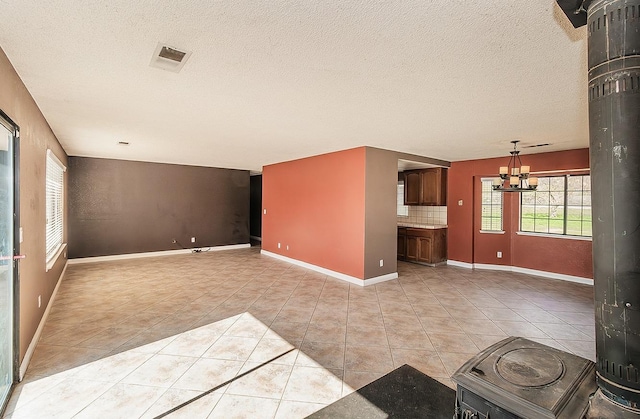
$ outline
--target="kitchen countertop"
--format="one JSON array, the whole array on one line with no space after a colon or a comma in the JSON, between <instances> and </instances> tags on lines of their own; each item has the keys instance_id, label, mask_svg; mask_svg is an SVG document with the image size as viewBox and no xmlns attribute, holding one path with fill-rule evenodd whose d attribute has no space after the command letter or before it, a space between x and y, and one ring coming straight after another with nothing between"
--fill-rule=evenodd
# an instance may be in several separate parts
<instances>
[{"instance_id":1,"label":"kitchen countertop","mask_svg":"<svg viewBox=\"0 0 640 419\"><path fill-rule=\"evenodd\" d=\"M447 225L437 224L422 224L410 223L398 222L397 225L399 227L421 228L424 229L441 229L449 227Z\"/></svg>"}]
</instances>

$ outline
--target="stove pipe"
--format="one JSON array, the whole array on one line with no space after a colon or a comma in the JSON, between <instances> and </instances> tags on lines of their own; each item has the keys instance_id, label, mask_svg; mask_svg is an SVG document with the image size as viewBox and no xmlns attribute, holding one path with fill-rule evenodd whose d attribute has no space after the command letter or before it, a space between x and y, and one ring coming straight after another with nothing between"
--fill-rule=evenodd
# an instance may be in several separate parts
<instances>
[{"instance_id":1,"label":"stove pipe","mask_svg":"<svg viewBox=\"0 0 640 419\"><path fill-rule=\"evenodd\" d=\"M599 388L609 399L634 409L640 408L640 145L640 0L557 0L575 27L587 24L589 80L588 86L592 198L594 279L596 323L596 377Z\"/></svg>"}]
</instances>

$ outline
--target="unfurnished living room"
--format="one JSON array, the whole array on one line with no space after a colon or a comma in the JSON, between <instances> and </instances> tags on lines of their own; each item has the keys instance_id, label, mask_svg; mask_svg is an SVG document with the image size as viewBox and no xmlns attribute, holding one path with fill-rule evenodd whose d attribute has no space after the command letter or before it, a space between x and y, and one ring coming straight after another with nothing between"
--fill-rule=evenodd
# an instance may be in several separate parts
<instances>
[{"instance_id":1,"label":"unfurnished living room","mask_svg":"<svg viewBox=\"0 0 640 419\"><path fill-rule=\"evenodd\" d=\"M640 0L539 0L518 4L501 1L201 1L6 1L0 1L0 229L0 413L3 418L520 418L636 417L639 413L640 296L640 137Z\"/></svg>"}]
</instances>

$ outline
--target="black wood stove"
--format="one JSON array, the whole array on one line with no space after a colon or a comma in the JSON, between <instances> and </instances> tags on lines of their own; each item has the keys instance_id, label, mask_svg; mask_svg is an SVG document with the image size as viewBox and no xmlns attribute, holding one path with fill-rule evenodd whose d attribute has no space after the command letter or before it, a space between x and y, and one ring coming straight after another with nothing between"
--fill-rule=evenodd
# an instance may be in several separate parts
<instances>
[{"instance_id":1,"label":"black wood stove","mask_svg":"<svg viewBox=\"0 0 640 419\"><path fill-rule=\"evenodd\" d=\"M451 377L457 385L456 418L496 419L529 418L582 418L587 410L589 398L597 389L594 363L585 359L524 338L510 337L489 347L468 361Z\"/></svg>"}]
</instances>

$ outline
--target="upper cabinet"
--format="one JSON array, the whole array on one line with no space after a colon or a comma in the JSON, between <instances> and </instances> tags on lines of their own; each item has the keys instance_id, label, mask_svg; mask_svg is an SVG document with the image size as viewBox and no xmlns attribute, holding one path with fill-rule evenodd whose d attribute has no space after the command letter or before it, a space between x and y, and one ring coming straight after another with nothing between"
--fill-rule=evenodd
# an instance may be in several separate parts
<instances>
[{"instance_id":1,"label":"upper cabinet","mask_svg":"<svg viewBox=\"0 0 640 419\"><path fill-rule=\"evenodd\" d=\"M421 176L420 172L416 171L409 172L405 172L404 175L404 205L421 205L421 197L422 185Z\"/></svg>"},{"instance_id":2,"label":"upper cabinet","mask_svg":"<svg viewBox=\"0 0 640 419\"><path fill-rule=\"evenodd\" d=\"M405 191L404 200L405 205L446 206L447 174L447 169L439 168L430 168L428 169L408 171L404 172Z\"/></svg>"}]
</instances>

